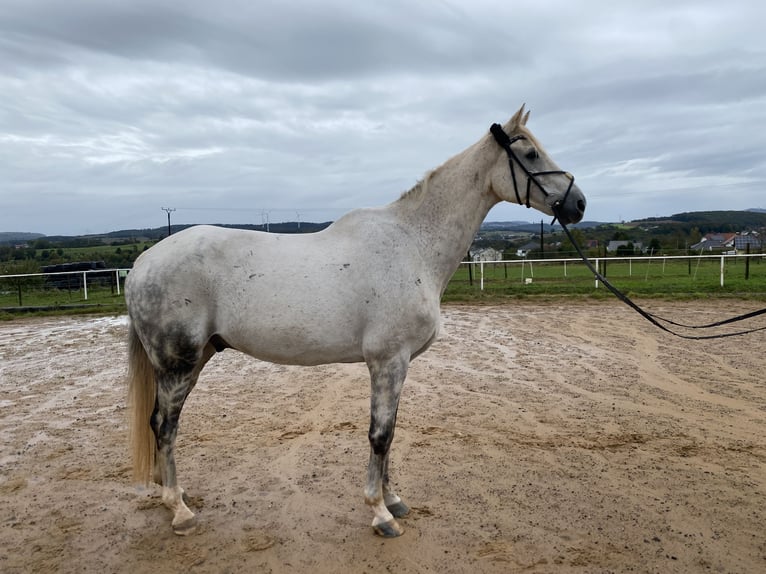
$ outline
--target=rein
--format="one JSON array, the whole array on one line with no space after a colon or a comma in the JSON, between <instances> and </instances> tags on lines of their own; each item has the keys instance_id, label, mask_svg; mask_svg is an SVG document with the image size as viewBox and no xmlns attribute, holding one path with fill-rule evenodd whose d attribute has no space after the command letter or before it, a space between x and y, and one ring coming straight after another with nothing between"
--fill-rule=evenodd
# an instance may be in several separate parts
<instances>
[{"instance_id":1,"label":"rein","mask_svg":"<svg viewBox=\"0 0 766 574\"><path fill-rule=\"evenodd\" d=\"M563 175L571 181L563 197L551 205L554 215L551 225L558 219L566 235L589 270L594 274L595 278L605 285L618 299L630 307L655 326L668 333L681 338L695 340L704 340L738 336L760 331L766 330L766 326L733 332L709 335L688 335L676 332L666 325L690 329L706 329L725 325L752 318L766 313L766 308L707 324L691 325L670 320L644 310L627 296L614 286L600 273L586 256L568 229L559 216L559 209L563 205L573 186L574 178L570 173L563 171L530 172L518 158L511 148L511 144L521 139L528 139L523 135L517 135L512 138L507 135L499 124L493 124L490 130L496 141L507 153L515 193L518 204L530 207L530 187L533 180L545 197L551 196L535 176L546 175ZM528 176L525 202L521 201L515 174L515 162Z\"/></svg>"},{"instance_id":2,"label":"rein","mask_svg":"<svg viewBox=\"0 0 766 574\"><path fill-rule=\"evenodd\" d=\"M662 323L689 329L706 329L720 326L752 318L766 313L766 308L740 315L727 319L707 324L691 325L673 321L652 313L647 312L635 303L630 298L615 287L599 272L585 255L565 224L560 223L570 241L583 261L596 278L601 282L621 301L633 309L650 322L664 331L681 338L697 340L715 339L743 335L759 331L766 330L766 326L745 330L721 334L705 335L688 335L676 332ZM554 206L554 212L558 208Z\"/></svg>"}]
</instances>

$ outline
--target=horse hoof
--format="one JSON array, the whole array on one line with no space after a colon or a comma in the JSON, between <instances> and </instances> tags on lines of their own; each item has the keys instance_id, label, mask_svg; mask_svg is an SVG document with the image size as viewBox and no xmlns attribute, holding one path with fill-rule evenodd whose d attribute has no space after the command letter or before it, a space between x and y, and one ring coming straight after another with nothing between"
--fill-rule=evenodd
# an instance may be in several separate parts
<instances>
[{"instance_id":1,"label":"horse hoof","mask_svg":"<svg viewBox=\"0 0 766 574\"><path fill-rule=\"evenodd\" d=\"M396 520L391 520L386 522L375 525L373 525L374 532L378 535L387 538L394 538L402 535L404 532L403 528L400 526Z\"/></svg>"},{"instance_id":2,"label":"horse hoof","mask_svg":"<svg viewBox=\"0 0 766 574\"><path fill-rule=\"evenodd\" d=\"M175 534L181 536L186 536L192 534L196 531L197 527L197 520L195 516L178 524L173 524L172 526Z\"/></svg>"},{"instance_id":3,"label":"horse hoof","mask_svg":"<svg viewBox=\"0 0 766 574\"><path fill-rule=\"evenodd\" d=\"M410 509L404 502L400 501L387 506L388 511L396 518L400 518L406 516L410 511Z\"/></svg>"}]
</instances>

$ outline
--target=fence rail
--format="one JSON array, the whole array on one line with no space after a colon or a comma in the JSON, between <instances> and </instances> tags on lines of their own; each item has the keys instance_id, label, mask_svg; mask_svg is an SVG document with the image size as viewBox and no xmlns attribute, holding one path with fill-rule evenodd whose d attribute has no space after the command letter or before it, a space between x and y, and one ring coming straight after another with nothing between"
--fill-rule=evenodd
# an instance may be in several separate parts
<instances>
[{"instance_id":1,"label":"fence rail","mask_svg":"<svg viewBox=\"0 0 766 574\"><path fill-rule=\"evenodd\" d=\"M23 307L25 295L29 303L30 297L35 305L44 306L56 306L64 304L62 297L66 294L72 304L72 293L83 293L74 302L81 303L90 301L89 287L92 295L93 290L108 286L112 298L122 299L122 284L130 269L122 268L96 269L72 271L0 275L0 308L10 308L9 302L15 299L15 307ZM96 298L100 301L104 300L104 293L97 293L102 296Z\"/></svg>"},{"instance_id":2,"label":"fence rail","mask_svg":"<svg viewBox=\"0 0 766 574\"><path fill-rule=\"evenodd\" d=\"M593 258L593 262L602 274L630 290L646 293L665 293L727 290L766 294L766 254L751 254L609 257ZM553 258L462 262L448 286L447 295L457 299L472 291L499 290L516 293L534 292L551 293L582 293L599 288L600 283L580 260L575 258ZM25 274L0 275L0 309L28 307L102 304L121 305L124 301L123 292L124 280L130 270L126 268L103 269Z\"/></svg>"},{"instance_id":3,"label":"fence rail","mask_svg":"<svg viewBox=\"0 0 766 574\"><path fill-rule=\"evenodd\" d=\"M766 254L739 254L603 257L596 257L591 260L598 270L606 277L637 278L647 281L665 277L689 276L692 281L697 279L709 281L712 267L715 271L715 279L721 289L727 285L727 275L731 280L733 268L742 267L741 279L750 280L752 267L759 270L757 278L762 283L766 278ZM590 278L595 289L599 288L600 282L579 258L529 259L485 261L463 261L454 279L477 283L479 290L484 290L486 281L498 281L497 269L503 268L502 281L512 281L529 285L537 281L535 275L544 280Z\"/></svg>"}]
</instances>

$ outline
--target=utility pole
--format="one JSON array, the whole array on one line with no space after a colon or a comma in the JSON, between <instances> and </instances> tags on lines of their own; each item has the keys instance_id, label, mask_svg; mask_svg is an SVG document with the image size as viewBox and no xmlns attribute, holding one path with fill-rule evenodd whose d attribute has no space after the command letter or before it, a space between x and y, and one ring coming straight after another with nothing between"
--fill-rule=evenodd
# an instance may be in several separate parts
<instances>
[{"instance_id":1,"label":"utility pole","mask_svg":"<svg viewBox=\"0 0 766 574\"><path fill-rule=\"evenodd\" d=\"M262 221L262 226L266 225L265 226L265 231L267 232L271 231L270 230L269 211L263 210L261 211Z\"/></svg>"},{"instance_id":2,"label":"utility pole","mask_svg":"<svg viewBox=\"0 0 766 574\"><path fill-rule=\"evenodd\" d=\"M168 225L168 238L171 234L171 213L175 211L177 209L173 208L163 207L161 209L167 213Z\"/></svg>"}]
</instances>

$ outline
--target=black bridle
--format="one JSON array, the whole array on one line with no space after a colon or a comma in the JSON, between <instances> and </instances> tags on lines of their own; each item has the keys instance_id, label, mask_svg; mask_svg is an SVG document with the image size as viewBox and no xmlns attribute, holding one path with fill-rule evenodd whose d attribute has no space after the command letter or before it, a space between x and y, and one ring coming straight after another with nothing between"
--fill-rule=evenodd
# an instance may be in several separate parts
<instances>
[{"instance_id":1,"label":"black bridle","mask_svg":"<svg viewBox=\"0 0 766 574\"><path fill-rule=\"evenodd\" d=\"M535 184L545 197L551 196L538 179L541 176L561 175L569 180L569 184L562 198L555 201L551 206L554 213L554 218L551 223L552 226L558 218L561 222L558 213L559 209L565 202L574 184L574 177L571 173L561 170L531 172L517 157L511 146L516 141L529 139L524 135L518 134L510 138L500 125L496 123L491 126L490 131L499 145L505 150L508 157L510 171L516 197L518 204L530 208L531 184ZM523 170L527 177L526 194L525 201L522 201L517 182L515 167L516 163Z\"/></svg>"},{"instance_id":2,"label":"black bridle","mask_svg":"<svg viewBox=\"0 0 766 574\"><path fill-rule=\"evenodd\" d=\"M520 134L510 137L505 132L499 124L493 124L490 130L496 141L507 153L509 161L509 165L515 193L518 204L530 208L531 182L535 183L545 197L551 196L538 179L539 176L554 175L561 175L569 179L569 185L563 197L551 205L554 215L551 225L558 219L568 238L585 264L594 275L596 279L604 285L619 299L653 324L664 331L681 338L697 340L714 339L741 335L766 330L766 327L762 327L728 333L709 335L685 335L670 329L667 325L689 329L706 329L725 325L739 321L749 319L766 313L766 308L740 315L727 319L703 325L690 325L676 322L648 312L644 310L618 289L611 284L595 267L585 255L565 224L559 216L559 210L566 200L574 184L574 176L568 172L558 170L550 171L531 172L517 157L511 146L516 141L529 138ZM517 183L515 169L517 163L527 176L526 199L522 202Z\"/></svg>"}]
</instances>

